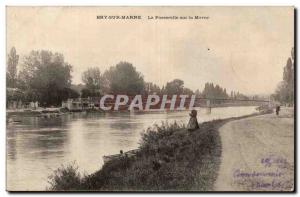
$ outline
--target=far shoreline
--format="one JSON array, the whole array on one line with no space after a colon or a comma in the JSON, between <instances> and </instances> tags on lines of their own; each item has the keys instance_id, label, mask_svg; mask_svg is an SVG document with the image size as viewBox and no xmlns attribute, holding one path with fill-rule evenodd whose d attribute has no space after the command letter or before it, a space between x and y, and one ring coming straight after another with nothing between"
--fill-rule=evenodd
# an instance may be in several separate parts
<instances>
[{"instance_id":1,"label":"far shoreline","mask_svg":"<svg viewBox=\"0 0 300 197\"><path fill-rule=\"evenodd\" d=\"M149 111L143 110L132 110L134 111L126 110L120 110L116 111L112 110L106 111L95 109L90 110L72 111L66 110L65 108L57 107L49 107L49 108L29 109L23 108L25 109L12 109L6 110L6 117L13 116L18 116L20 115L28 117L40 117L42 113L41 111L49 109L57 110L57 112L61 112L62 114L83 113L97 113L101 114L110 113L146 113L169 112L187 112L191 111L187 109L185 110L166 110L168 109L162 110ZM213 110L213 108L218 108L237 107L259 107L259 105L217 105L210 108ZM208 109L207 107L203 107L199 106L201 107L195 107L197 110L202 109Z\"/></svg>"}]
</instances>

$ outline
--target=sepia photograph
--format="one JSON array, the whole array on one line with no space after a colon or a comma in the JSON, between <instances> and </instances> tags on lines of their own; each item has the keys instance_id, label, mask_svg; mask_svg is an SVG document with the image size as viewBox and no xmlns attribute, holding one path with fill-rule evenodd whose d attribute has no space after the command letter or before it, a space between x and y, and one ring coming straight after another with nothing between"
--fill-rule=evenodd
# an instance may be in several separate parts
<instances>
[{"instance_id":1,"label":"sepia photograph","mask_svg":"<svg viewBox=\"0 0 300 197\"><path fill-rule=\"evenodd\" d=\"M80 191L89 192L295 192L295 105L296 101L295 84L296 49L295 44L295 8L290 6L101 6L6 6L6 181L6 190L10 192L25 191L62 192Z\"/></svg>"}]
</instances>

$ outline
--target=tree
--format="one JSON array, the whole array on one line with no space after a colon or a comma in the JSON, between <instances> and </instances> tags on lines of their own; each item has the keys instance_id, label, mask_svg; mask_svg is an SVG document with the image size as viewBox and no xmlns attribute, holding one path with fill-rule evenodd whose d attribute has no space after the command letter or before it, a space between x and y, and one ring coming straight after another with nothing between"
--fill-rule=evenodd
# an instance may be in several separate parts
<instances>
[{"instance_id":1,"label":"tree","mask_svg":"<svg viewBox=\"0 0 300 197\"><path fill-rule=\"evenodd\" d=\"M19 59L19 55L17 55L15 47L12 47L9 54L8 55L7 68L6 75L6 79L7 87L15 88L16 87L17 79L17 67Z\"/></svg>"},{"instance_id":2,"label":"tree","mask_svg":"<svg viewBox=\"0 0 300 197\"><path fill-rule=\"evenodd\" d=\"M278 85L275 91L275 94L271 95L271 97L275 100L283 103L288 100L288 92L287 83L285 81L281 81Z\"/></svg>"},{"instance_id":3,"label":"tree","mask_svg":"<svg viewBox=\"0 0 300 197\"><path fill-rule=\"evenodd\" d=\"M291 58L288 58L286 65L284 69L283 76L283 80L285 83L286 88L287 90L286 95L287 93L285 101L288 103L293 103L294 91L294 72L292 60Z\"/></svg>"},{"instance_id":4,"label":"tree","mask_svg":"<svg viewBox=\"0 0 300 197\"><path fill-rule=\"evenodd\" d=\"M161 94L165 94L166 93L165 86L163 85L160 92Z\"/></svg>"},{"instance_id":5,"label":"tree","mask_svg":"<svg viewBox=\"0 0 300 197\"><path fill-rule=\"evenodd\" d=\"M183 94L184 86L184 81L179 79L174 79L173 81L169 82L168 81L165 87L165 93L169 95L173 95L177 94L175 95Z\"/></svg>"},{"instance_id":6,"label":"tree","mask_svg":"<svg viewBox=\"0 0 300 197\"><path fill-rule=\"evenodd\" d=\"M187 88L184 87L183 90L183 94L186 95L193 95L194 93L191 89Z\"/></svg>"},{"instance_id":7,"label":"tree","mask_svg":"<svg viewBox=\"0 0 300 197\"><path fill-rule=\"evenodd\" d=\"M90 97L93 95L91 91L89 91L91 90L87 88L83 88L81 91L81 98L85 98Z\"/></svg>"},{"instance_id":8,"label":"tree","mask_svg":"<svg viewBox=\"0 0 300 197\"><path fill-rule=\"evenodd\" d=\"M282 103L284 103L293 104L294 102L294 50L292 47L291 55L292 56L288 58L286 65L283 70L283 81L281 81L278 85L276 91L275 89L275 94L272 95L273 99L274 99Z\"/></svg>"},{"instance_id":9,"label":"tree","mask_svg":"<svg viewBox=\"0 0 300 197\"><path fill-rule=\"evenodd\" d=\"M205 86L202 92L203 97L206 98L214 98L214 87L213 83L205 83Z\"/></svg>"},{"instance_id":10,"label":"tree","mask_svg":"<svg viewBox=\"0 0 300 197\"><path fill-rule=\"evenodd\" d=\"M92 97L100 96L103 90L103 85L104 81L100 71L99 68L95 67L93 68L88 68L82 75L82 80L84 83L86 87L84 88L88 89L84 91L84 96L82 94L82 97Z\"/></svg>"},{"instance_id":11,"label":"tree","mask_svg":"<svg viewBox=\"0 0 300 197\"><path fill-rule=\"evenodd\" d=\"M208 98L224 99L229 97L229 94L228 96L227 92L226 88L223 88L217 84L217 85L212 84L214 83L206 83L204 89L202 93L203 97ZM235 94L232 90L230 96L231 98L235 98Z\"/></svg>"},{"instance_id":12,"label":"tree","mask_svg":"<svg viewBox=\"0 0 300 197\"><path fill-rule=\"evenodd\" d=\"M195 93L196 97L201 97L202 96L200 90L198 89L196 89Z\"/></svg>"},{"instance_id":13,"label":"tree","mask_svg":"<svg viewBox=\"0 0 300 197\"><path fill-rule=\"evenodd\" d=\"M157 94L161 93L161 90L159 86L151 82L145 82L144 87L145 85L144 90L144 91L146 94L150 94L157 93Z\"/></svg>"},{"instance_id":14,"label":"tree","mask_svg":"<svg viewBox=\"0 0 300 197\"><path fill-rule=\"evenodd\" d=\"M106 86L108 86L110 92L114 94L124 94L131 95L142 94L144 90L144 83L145 85L144 79L141 73L136 71L136 69L131 63L125 62L121 62L117 64L118 65L112 67L104 73L104 77Z\"/></svg>"},{"instance_id":15,"label":"tree","mask_svg":"<svg viewBox=\"0 0 300 197\"><path fill-rule=\"evenodd\" d=\"M224 98L228 98L230 96L228 96L226 88L224 88L222 94L223 99Z\"/></svg>"},{"instance_id":16,"label":"tree","mask_svg":"<svg viewBox=\"0 0 300 197\"><path fill-rule=\"evenodd\" d=\"M10 101L17 101L24 100L24 93L17 88L6 88L6 98L7 102Z\"/></svg>"},{"instance_id":17,"label":"tree","mask_svg":"<svg viewBox=\"0 0 300 197\"><path fill-rule=\"evenodd\" d=\"M61 92L65 95L61 96L64 98L78 98L80 95L77 91L71 88L65 88L64 91Z\"/></svg>"},{"instance_id":18,"label":"tree","mask_svg":"<svg viewBox=\"0 0 300 197\"><path fill-rule=\"evenodd\" d=\"M53 53L50 51L41 50L43 51L32 51L29 55L24 57L23 69L20 73L19 79L23 82L21 87L25 92L26 100L31 101L39 101L42 106L60 105L62 100L67 99L70 94L71 76L72 66L64 61L63 55L59 53Z\"/></svg>"}]
</instances>

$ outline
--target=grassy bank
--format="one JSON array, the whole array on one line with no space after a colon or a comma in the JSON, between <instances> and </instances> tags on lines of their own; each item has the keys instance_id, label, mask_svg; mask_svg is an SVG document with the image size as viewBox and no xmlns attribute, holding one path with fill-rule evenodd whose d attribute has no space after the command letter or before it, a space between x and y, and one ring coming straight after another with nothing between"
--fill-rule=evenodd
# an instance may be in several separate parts
<instances>
[{"instance_id":1,"label":"grassy bank","mask_svg":"<svg viewBox=\"0 0 300 197\"><path fill-rule=\"evenodd\" d=\"M217 177L217 173L219 168L221 152L221 140L218 132L218 128L228 121L235 120L258 114L254 114L248 116L218 120L202 123L200 129L191 132L186 130L183 125L174 124L164 124L150 128L143 134L141 139L140 148L136 157L130 158L125 157L113 160L105 163L102 169L90 175L82 176L78 173L76 167L69 166L59 169L50 177L49 182L51 186L49 190L79 190L126 191L130 190L139 191L191 191L195 190L200 191L205 191L212 190L213 184Z\"/></svg>"}]
</instances>

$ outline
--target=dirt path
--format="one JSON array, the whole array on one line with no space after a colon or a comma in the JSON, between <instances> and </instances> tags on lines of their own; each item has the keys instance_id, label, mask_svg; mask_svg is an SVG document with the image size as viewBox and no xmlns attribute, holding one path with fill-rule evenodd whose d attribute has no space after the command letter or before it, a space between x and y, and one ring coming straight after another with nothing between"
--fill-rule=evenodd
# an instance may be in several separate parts
<instances>
[{"instance_id":1,"label":"dirt path","mask_svg":"<svg viewBox=\"0 0 300 197\"><path fill-rule=\"evenodd\" d=\"M219 131L220 132L222 147L222 153L220 169L214 188L217 191L264 191L293 190L294 178L294 128L293 109L283 108L278 117L274 114L263 115L244 119L230 122L221 127Z\"/></svg>"}]
</instances>

